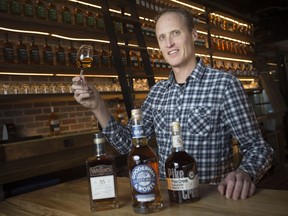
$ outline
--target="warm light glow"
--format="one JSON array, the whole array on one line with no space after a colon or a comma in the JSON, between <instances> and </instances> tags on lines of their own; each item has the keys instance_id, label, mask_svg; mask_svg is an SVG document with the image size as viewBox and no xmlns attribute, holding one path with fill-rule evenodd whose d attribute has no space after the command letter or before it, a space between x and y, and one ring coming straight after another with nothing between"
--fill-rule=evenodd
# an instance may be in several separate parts
<instances>
[{"instance_id":1,"label":"warm light glow","mask_svg":"<svg viewBox=\"0 0 288 216\"><path fill-rule=\"evenodd\" d=\"M51 36L63 39L77 41L90 41L104 43L110 43L110 41L104 40L95 39L89 38L76 38L68 37L56 34L51 34Z\"/></svg>"},{"instance_id":2,"label":"warm light glow","mask_svg":"<svg viewBox=\"0 0 288 216\"><path fill-rule=\"evenodd\" d=\"M218 35L211 34L212 38L213 37L219 38L232 41L244 44L249 45L250 43L243 41L232 38L227 37Z\"/></svg>"},{"instance_id":3,"label":"warm light glow","mask_svg":"<svg viewBox=\"0 0 288 216\"><path fill-rule=\"evenodd\" d=\"M267 65L273 66L277 66L277 64L275 63L270 63L272 62L269 63L268 61Z\"/></svg>"},{"instance_id":4,"label":"warm light glow","mask_svg":"<svg viewBox=\"0 0 288 216\"><path fill-rule=\"evenodd\" d=\"M205 9L194 6L180 1L176 0L171 0L171 1L185 6L199 11L204 12L205 12Z\"/></svg>"},{"instance_id":5,"label":"warm light glow","mask_svg":"<svg viewBox=\"0 0 288 216\"><path fill-rule=\"evenodd\" d=\"M231 22L233 22L239 25L242 25L247 27L248 25L244 23L242 23L238 21L224 16L219 14L213 13L211 13L211 15L218 16L221 18Z\"/></svg>"},{"instance_id":6,"label":"warm light glow","mask_svg":"<svg viewBox=\"0 0 288 216\"><path fill-rule=\"evenodd\" d=\"M0 30L8 31L13 32L22 33L37 34L44 35L48 35L50 34L46 32L32 31L24 30L14 29L2 27L0 27Z\"/></svg>"},{"instance_id":7,"label":"warm light glow","mask_svg":"<svg viewBox=\"0 0 288 216\"><path fill-rule=\"evenodd\" d=\"M85 77L89 77L100 78L118 78L118 76L116 75L93 75L85 74ZM68 77L74 77L78 75L74 74L61 74L57 73L59 74L55 74L55 76Z\"/></svg>"},{"instance_id":8,"label":"warm light glow","mask_svg":"<svg viewBox=\"0 0 288 216\"><path fill-rule=\"evenodd\" d=\"M101 9L101 7L97 5L91 4L86 2L75 0L69 0L69 1L77 3L88 6L94 7L100 9Z\"/></svg>"},{"instance_id":9,"label":"warm light glow","mask_svg":"<svg viewBox=\"0 0 288 216\"><path fill-rule=\"evenodd\" d=\"M252 60L243 59L229 58L217 56L213 56L213 58L218 59L224 60L235 61L241 62L252 63Z\"/></svg>"},{"instance_id":10,"label":"warm light glow","mask_svg":"<svg viewBox=\"0 0 288 216\"><path fill-rule=\"evenodd\" d=\"M23 72L19 73L15 72L8 72L2 71L1 73L0 71L0 75L14 75L29 76L54 76L54 74L40 73L39 71L39 73Z\"/></svg>"},{"instance_id":11,"label":"warm light glow","mask_svg":"<svg viewBox=\"0 0 288 216\"><path fill-rule=\"evenodd\" d=\"M253 78L237 78L241 81L245 81L254 82L256 80Z\"/></svg>"}]
</instances>

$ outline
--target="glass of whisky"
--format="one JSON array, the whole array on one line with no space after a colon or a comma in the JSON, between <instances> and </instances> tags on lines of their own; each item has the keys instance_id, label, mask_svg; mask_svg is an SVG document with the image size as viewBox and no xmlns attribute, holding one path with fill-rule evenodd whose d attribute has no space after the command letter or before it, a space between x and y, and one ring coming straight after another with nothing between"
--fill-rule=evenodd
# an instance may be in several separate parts
<instances>
[{"instance_id":1,"label":"glass of whisky","mask_svg":"<svg viewBox=\"0 0 288 216\"><path fill-rule=\"evenodd\" d=\"M83 76L84 69L90 68L92 66L93 58L93 47L89 45L83 44L79 49L77 53L76 62L77 65L80 69L80 78L84 77ZM81 80L78 82L82 82L82 78Z\"/></svg>"}]
</instances>

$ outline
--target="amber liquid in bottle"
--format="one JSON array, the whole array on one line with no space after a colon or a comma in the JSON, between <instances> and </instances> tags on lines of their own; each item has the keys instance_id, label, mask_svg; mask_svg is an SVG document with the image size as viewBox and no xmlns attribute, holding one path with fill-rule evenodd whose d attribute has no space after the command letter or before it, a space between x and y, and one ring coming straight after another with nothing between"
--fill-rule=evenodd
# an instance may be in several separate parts
<instances>
[{"instance_id":1,"label":"amber liquid in bottle","mask_svg":"<svg viewBox=\"0 0 288 216\"><path fill-rule=\"evenodd\" d=\"M171 122L172 134L172 145L173 147L172 152L167 159L165 163L165 167L166 177L168 188L169 198L171 202L179 203L194 202L200 200L200 190L199 186L198 173L195 159L187 153L185 151L183 147L183 143L182 139L180 126L179 122Z\"/></svg>"},{"instance_id":2,"label":"amber liquid in bottle","mask_svg":"<svg viewBox=\"0 0 288 216\"><path fill-rule=\"evenodd\" d=\"M139 213L142 214L156 212L161 210L163 206L160 192L159 171L158 162L158 158L154 151L148 144L147 139L144 132L144 127L142 123L141 116L141 111L138 109L133 109L132 112L132 148L128 156L128 164L132 197L132 207L135 213Z\"/></svg>"},{"instance_id":3,"label":"amber liquid in bottle","mask_svg":"<svg viewBox=\"0 0 288 216\"><path fill-rule=\"evenodd\" d=\"M90 157L86 161L86 165L89 188L90 202L91 211L93 212L101 210L111 209L115 208L119 208L118 194L117 187L117 180L114 161L113 157L106 155L105 148L105 136L101 133L96 133L94 138L95 150L95 155Z\"/></svg>"}]
</instances>

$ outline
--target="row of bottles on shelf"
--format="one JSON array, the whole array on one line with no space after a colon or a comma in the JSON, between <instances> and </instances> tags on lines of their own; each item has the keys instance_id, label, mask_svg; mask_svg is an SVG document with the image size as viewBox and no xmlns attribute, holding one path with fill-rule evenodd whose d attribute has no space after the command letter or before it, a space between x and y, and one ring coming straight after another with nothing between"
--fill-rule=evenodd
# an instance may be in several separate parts
<instances>
[{"instance_id":1,"label":"row of bottles on shelf","mask_svg":"<svg viewBox=\"0 0 288 216\"><path fill-rule=\"evenodd\" d=\"M61 82L57 83L49 82L23 82L0 82L0 95L4 95L37 94L59 94L72 93L71 83L67 82ZM114 79L110 81L98 82L94 84L95 88L100 92L121 92L121 88L118 79ZM133 91L148 91L149 89L148 84L146 79L133 79Z\"/></svg>"},{"instance_id":2,"label":"row of bottles on shelf","mask_svg":"<svg viewBox=\"0 0 288 216\"><path fill-rule=\"evenodd\" d=\"M212 13L210 13L209 16L209 22L214 26L222 29L225 30L237 33L246 34L244 35L252 36L253 34L253 25L251 24L246 24L229 18L225 18L225 17L218 14Z\"/></svg>"},{"instance_id":3,"label":"row of bottles on shelf","mask_svg":"<svg viewBox=\"0 0 288 216\"><path fill-rule=\"evenodd\" d=\"M241 62L224 60L216 59L218 60L213 60L213 68L217 69L222 70L235 76L250 77L257 77L258 75L258 73L253 66L253 64L248 62ZM202 59L205 64L211 66L210 58L208 57L203 56Z\"/></svg>"}]
</instances>

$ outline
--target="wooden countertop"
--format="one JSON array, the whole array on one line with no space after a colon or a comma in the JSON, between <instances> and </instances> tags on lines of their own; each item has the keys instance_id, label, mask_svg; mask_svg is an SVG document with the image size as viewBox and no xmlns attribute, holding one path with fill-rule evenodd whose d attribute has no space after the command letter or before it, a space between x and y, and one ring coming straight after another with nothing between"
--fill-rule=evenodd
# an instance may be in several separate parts
<instances>
[{"instance_id":1,"label":"wooden countertop","mask_svg":"<svg viewBox=\"0 0 288 216\"><path fill-rule=\"evenodd\" d=\"M128 178L118 178L118 185L120 204L120 209L107 210L95 213L90 212L87 180L85 178L77 180L21 195L15 197L9 198L4 201L0 202L0 216L7 216L51 215L56 216L80 216L103 215L107 216L136 215L131 208L130 187ZM162 182L161 188L161 192L164 204L164 210L151 215L161 215L166 216L173 215L217 216L230 215L253 216L264 216L262 215L276 216L287 215L288 209L288 190L280 190L258 189L255 195L249 199L236 201L227 199L219 194L215 185L201 185L201 200L197 202L188 204L170 204L168 200L168 194L166 190L166 182Z\"/></svg>"}]
</instances>

